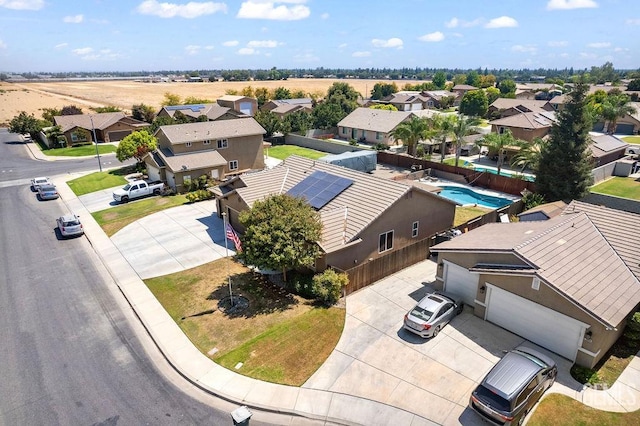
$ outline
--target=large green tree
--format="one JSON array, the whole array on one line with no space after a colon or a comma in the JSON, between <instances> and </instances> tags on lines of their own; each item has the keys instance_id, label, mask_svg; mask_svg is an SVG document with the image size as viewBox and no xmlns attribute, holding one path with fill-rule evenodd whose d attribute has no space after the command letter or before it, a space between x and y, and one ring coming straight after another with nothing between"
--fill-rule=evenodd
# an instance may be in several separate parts
<instances>
[{"instance_id":1,"label":"large green tree","mask_svg":"<svg viewBox=\"0 0 640 426\"><path fill-rule=\"evenodd\" d=\"M149 152L151 152L157 149L157 139L145 130L133 132L121 140L117 147L116 154L117 159L121 162L134 157L138 163L142 162L142 158Z\"/></svg>"},{"instance_id":2,"label":"large green tree","mask_svg":"<svg viewBox=\"0 0 640 426\"><path fill-rule=\"evenodd\" d=\"M580 77L573 91L568 94L568 101L562 111L557 114L557 122L552 125L549 141L542 147L539 165L536 171L536 183L538 192L542 194L548 202L560 200L568 201L582 198L587 195L593 180L591 175L592 163L589 147L590 141L589 132L592 127L593 123L588 116L586 102L586 95L588 88L584 77Z\"/></svg>"},{"instance_id":3,"label":"large green tree","mask_svg":"<svg viewBox=\"0 0 640 426\"><path fill-rule=\"evenodd\" d=\"M461 101L459 108L460 113L465 115L472 116L481 117L486 115L488 108L488 100L484 90L480 89L478 90L473 90L465 93Z\"/></svg>"},{"instance_id":4,"label":"large green tree","mask_svg":"<svg viewBox=\"0 0 640 426\"><path fill-rule=\"evenodd\" d=\"M448 140L453 136L453 131L456 124L456 116L447 114L445 115L435 115L430 121L430 129L428 134L429 138L433 138L440 143L441 162L444 162Z\"/></svg>"},{"instance_id":5,"label":"large green tree","mask_svg":"<svg viewBox=\"0 0 640 426\"><path fill-rule=\"evenodd\" d=\"M636 110L633 106L629 104L630 99L626 94L618 92L619 93L610 93L601 105L598 112L601 118L608 123L606 132L612 135L615 131L617 126L618 120L636 112Z\"/></svg>"},{"instance_id":6,"label":"large green tree","mask_svg":"<svg viewBox=\"0 0 640 426\"><path fill-rule=\"evenodd\" d=\"M152 123L155 116L155 109L152 107L142 103L138 104L132 106L132 117L137 120L144 121L148 123Z\"/></svg>"},{"instance_id":7,"label":"large green tree","mask_svg":"<svg viewBox=\"0 0 640 426\"><path fill-rule=\"evenodd\" d=\"M287 115L282 119L282 127L281 131L285 133L297 133L304 134L313 127L313 118L310 113L306 111L300 110Z\"/></svg>"},{"instance_id":8,"label":"large green tree","mask_svg":"<svg viewBox=\"0 0 640 426\"><path fill-rule=\"evenodd\" d=\"M358 107L357 100L360 95L353 87L346 83L336 82L328 89L327 94L323 101L314 108L312 113L314 120L314 127L321 129L326 129L338 126L336 124Z\"/></svg>"},{"instance_id":9,"label":"large green tree","mask_svg":"<svg viewBox=\"0 0 640 426\"><path fill-rule=\"evenodd\" d=\"M268 138L281 129L282 125L280 118L276 114L271 111L267 110L258 110L254 116L254 118L266 131L266 137Z\"/></svg>"},{"instance_id":10,"label":"large green tree","mask_svg":"<svg viewBox=\"0 0 640 426\"><path fill-rule=\"evenodd\" d=\"M440 70L433 75L432 82L436 88L441 90L444 89L447 81L446 75L444 71Z\"/></svg>"},{"instance_id":11,"label":"large green tree","mask_svg":"<svg viewBox=\"0 0 640 426\"><path fill-rule=\"evenodd\" d=\"M286 282L286 273L288 269L312 266L320 253L318 243L321 237L322 229L322 224L318 213L303 199L284 194L267 197L263 200L255 202L250 210L246 210L240 213L239 219L246 231L241 239L242 243L242 251L238 254L239 258L248 264L263 268L282 271Z\"/></svg>"},{"instance_id":12,"label":"large green tree","mask_svg":"<svg viewBox=\"0 0 640 426\"><path fill-rule=\"evenodd\" d=\"M515 167L520 167L522 172L527 168L533 170L537 170L539 166L541 153L546 140L538 137L531 141L522 141L518 144L519 150L513 157L510 164Z\"/></svg>"},{"instance_id":13,"label":"large green tree","mask_svg":"<svg viewBox=\"0 0 640 426\"><path fill-rule=\"evenodd\" d=\"M375 84L371 92L371 99L378 100L383 99L383 98L392 94L398 92L398 86L394 83L379 83L381 82Z\"/></svg>"},{"instance_id":14,"label":"large green tree","mask_svg":"<svg viewBox=\"0 0 640 426\"><path fill-rule=\"evenodd\" d=\"M32 114L28 114L24 111L23 111L9 121L9 131L13 133L30 134L33 138L42 128L38 119Z\"/></svg>"},{"instance_id":15,"label":"large green tree","mask_svg":"<svg viewBox=\"0 0 640 426\"><path fill-rule=\"evenodd\" d=\"M475 117L470 117L462 115L459 115L455 118L451 132L454 138L455 148L455 166L458 166L462 146L463 138L468 135L479 131L477 127L480 123L479 119Z\"/></svg>"},{"instance_id":16,"label":"large green tree","mask_svg":"<svg viewBox=\"0 0 640 426\"><path fill-rule=\"evenodd\" d=\"M511 131L507 129L502 133L490 133L484 136L483 141L484 146L488 147L490 154L497 154L497 174L499 175L502 167L503 167L507 147L518 147L522 142L514 137Z\"/></svg>"},{"instance_id":17,"label":"large green tree","mask_svg":"<svg viewBox=\"0 0 640 426\"><path fill-rule=\"evenodd\" d=\"M415 156L417 143L422 139L428 138L429 124L425 118L420 118L413 115L409 121L405 121L396 126L396 128L389 135L396 140L402 140L403 145L407 146L408 155Z\"/></svg>"}]
</instances>

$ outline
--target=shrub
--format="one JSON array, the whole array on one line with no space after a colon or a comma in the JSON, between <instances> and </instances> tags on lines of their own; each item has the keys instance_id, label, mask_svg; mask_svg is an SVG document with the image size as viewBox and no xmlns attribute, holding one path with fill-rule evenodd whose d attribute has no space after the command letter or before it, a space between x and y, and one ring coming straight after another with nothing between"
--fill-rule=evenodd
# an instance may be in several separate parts
<instances>
[{"instance_id":1,"label":"shrub","mask_svg":"<svg viewBox=\"0 0 640 426\"><path fill-rule=\"evenodd\" d=\"M376 151L383 151L387 150L388 146L386 144L382 143L377 143L374 148L375 148Z\"/></svg>"},{"instance_id":2,"label":"shrub","mask_svg":"<svg viewBox=\"0 0 640 426\"><path fill-rule=\"evenodd\" d=\"M343 273L337 273L331 269L327 269L321 273L314 275L312 282L312 287L315 299L324 304L329 306L334 304L341 298L342 290L348 283L348 276Z\"/></svg>"},{"instance_id":3,"label":"shrub","mask_svg":"<svg viewBox=\"0 0 640 426\"><path fill-rule=\"evenodd\" d=\"M590 384L595 384L601 381L596 371L585 367L574 364L571 368L570 372L573 378L579 382L583 384L589 383Z\"/></svg>"},{"instance_id":4,"label":"shrub","mask_svg":"<svg viewBox=\"0 0 640 426\"><path fill-rule=\"evenodd\" d=\"M195 202L205 200L211 198L213 195L210 191L203 189L199 190L198 190L190 192L186 194L186 198L188 202Z\"/></svg>"},{"instance_id":5,"label":"shrub","mask_svg":"<svg viewBox=\"0 0 640 426\"><path fill-rule=\"evenodd\" d=\"M358 142L354 139L350 139L349 144L349 145L353 146L357 146L358 144Z\"/></svg>"}]
</instances>

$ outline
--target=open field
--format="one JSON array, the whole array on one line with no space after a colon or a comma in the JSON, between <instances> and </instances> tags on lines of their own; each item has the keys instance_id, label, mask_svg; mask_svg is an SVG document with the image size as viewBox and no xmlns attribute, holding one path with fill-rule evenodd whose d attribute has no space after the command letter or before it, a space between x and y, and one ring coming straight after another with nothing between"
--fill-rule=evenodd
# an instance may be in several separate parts
<instances>
[{"instance_id":1,"label":"open field","mask_svg":"<svg viewBox=\"0 0 640 426\"><path fill-rule=\"evenodd\" d=\"M167 92L177 95L182 99L189 97L209 99L213 101L222 96L229 90L239 91L248 86L255 88L265 87L271 90L281 86L293 90L302 90L309 94L325 95L329 87L335 82L346 82L364 96L368 96L378 80L366 80L350 79L346 80L330 79L291 79L279 81L212 82L192 83L147 83L131 81L89 81L55 82L11 83L0 82L0 125L6 124L21 111L32 113L39 119L43 108L60 108L67 105L76 105L88 113L90 107L103 106L116 106L128 112L134 104L143 103L159 109ZM402 80L395 82L400 90L406 83L417 84L422 82ZM383 83L393 83L389 79Z\"/></svg>"}]
</instances>

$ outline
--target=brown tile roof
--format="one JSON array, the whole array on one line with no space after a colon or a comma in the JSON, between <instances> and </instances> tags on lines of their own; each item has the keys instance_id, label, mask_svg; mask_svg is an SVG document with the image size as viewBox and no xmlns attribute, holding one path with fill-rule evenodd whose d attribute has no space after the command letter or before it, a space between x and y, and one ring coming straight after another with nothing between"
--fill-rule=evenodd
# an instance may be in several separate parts
<instances>
[{"instance_id":1,"label":"brown tile roof","mask_svg":"<svg viewBox=\"0 0 640 426\"><path fill-rule=\"evenodd\" d=\"M457 84L451 89L456 91L459 90L466 90L464 91L478 90L478 87L473 86L465 84Z\"/></svg>"},{"instance_id":2,"label":"brown tile roof","mask_svg":"<svg viewBox=\"0 0 640 426\"><path fill-rule=\"evenodd\" d=\"M549 102L542 100L514 99L508 98L498 98L489 106L500 110L504 110L512 108L518 108L522 106L532 112L538 112L545 111L544 106Z\"/></svg>"},{"instance_id":3,"label":"brown tile roof","mask_svg":"<svg viewBox=\"0 0 640 426\"><path fill-rule=\"evenodd\" d=\"M581 212L561 215L546 221L489 224L433 247L433 251L510 252L537 269L536 274L556 290L607 326L615 328L640 301L640 282L587 214Z\"/></svg>"},{"instance_id":4,"label":"brown tile roof","mask_svg":"<svg viewBox=\"0 0 640 426\"><path fill-rule=\"evenodd\" d=\"M414 190L429 194L403 183L377 177L346 168L297 156L291 156L277 166L271 169L242 175L236 178L242 182L243 187L239 187L237 180L231 183L236 189L237 193L250 208L255 202L273 194L285 193L311 173L318 170L349 179L354 182L319 210L323 223L323 236L321 244L326 253L345 247L344 244L358 240L359 234L401 197ZM449 201L430 193L433 198L445 203Z\"/></svg>"},{"instance_id":5,"label":"brown tile roof","mask_svg":"<svg viewBox=\"0 0 640 426\"><path fill-rule=\"evenodd\" d=\"M408 111L393 111L365 108L357 108L339 122L337 126L387 133L393 130L396 126L410 117L412 113Z\"/></svg>"},{"instance_id":6,"label":"brown tile roof","mask_svg":"<svg viewBox=\"0 0 640 426\"><path fill-rule=\"evenodd\" d=\"M206 104L181 105L173 106L166 106L162 108L170 117L174 117L175 113L179 111L183 114L190 117L195 118L205 115L211 120L215 120L228 113L240 117L250 117L245 114L240 113L231 109L231 108L221 106L216 103L210 103Z\"/></svg>"},{"instance_id":7,"label":"brown tile roof","mask_svg":"<svg viewBox=\"0 0 640 426\"><path fill-rule=\"evenodd\" d=\"M122 112L109 112L111 113L86 114L55 116L54 119L55 124L60 126L63 132L65 132L76 127L78 127L90 130L94 128L98 130L105 129L110 126L125 118L125 114ZM93 122L93 127L92 126L92 120Z\"/></svg>"},{"instance_id":8,"label":"brown tile roof","mask_svg":"<svg viewBox=\"0 0 640 426\"><path fill-rule=\"evenodd\" d=\"M187 142L201 141L215 139L228 139L246 136L259 135L267 133L253 117L229 120L225 120L201 122L161 126L158 131L164 133L171 144L181 144Z\"/></svg>"},{"instance_id":9,"label":"brown tile roof","mask_svg":"<svg viewBox=\"0 0 640 426\"><path fill-rule=\"evenodd\" d=\"M173 172L179 172L217 167L226 165L227 163L217 150L205 150L187 154L175 155L167 148L156 151L157 155L164 164ZM155 163L159 163L157 159Z\"/></svg>"},{"instance_id":10,"label":"brown tile roof","mask_svg":"<svg viewBox=\"0 0 640 426\"><path fill-rule=\"evenodd\" d=\"M539 205L523 212L516 216L520 217L526 216L539 212L543 214L548 218L556 217L562 213L567 206L567 204L563 201L557 201L555 202L547 203Z\"/></svg>"},{"instance_id":11,"label":"brown tile roof","mask_svg":"<svg viewBox=\"0 0 640 426\"><path fill-rule=\"evenodd\" d=\"M543 112L531 112L513 115L488 122L492 125L516 128L534 129L545 128L550 128L555 120L555 113L550 111Z\"/></svg>"},{"instance_id":12,"label":"brown tile roof","mask_svg":"<svg viewBox=\"0 0 640 426\"><path fill-rule=\"evenodd\" d=\"M589 146L591 150L594 157L601 157L609 154L614 151L621 150L625 150L628 146L628 144L614 136L604 134L606 135L591 136L592 143Z\"/></svg>"}]
</instances>

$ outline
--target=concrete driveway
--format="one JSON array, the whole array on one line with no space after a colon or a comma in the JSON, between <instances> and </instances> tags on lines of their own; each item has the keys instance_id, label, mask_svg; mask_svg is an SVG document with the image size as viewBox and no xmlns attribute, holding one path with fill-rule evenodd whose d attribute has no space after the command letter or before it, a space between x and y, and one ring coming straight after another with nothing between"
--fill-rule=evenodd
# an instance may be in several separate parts
<instances>
[{"instance_id":1,"label":"concrete driveway","mask_svg":"<svg viewBox=\"0 0 640 426\"><path fill-rule=\"evenodd\" d=\"M503 354L503 350L509 350L527 341L475 316L468 307L433 339L425 340L402 329L403 317L430 288L422 282L432 282L435 277L436 263L425 261L397 273L347 297L345 329L337 346L328 359L302 387L334 391L376 400L408 410L440 424L484 424L467 406L471 391ZM571 362L542 349L559 363L559 370L568 372ZM541 349L528 342L531 347Z\"/></svg>"}]
</instances>

